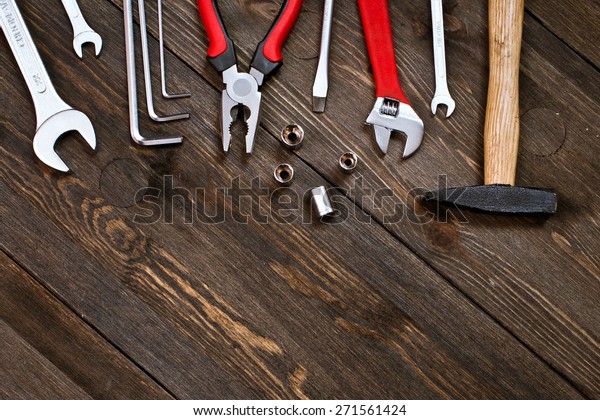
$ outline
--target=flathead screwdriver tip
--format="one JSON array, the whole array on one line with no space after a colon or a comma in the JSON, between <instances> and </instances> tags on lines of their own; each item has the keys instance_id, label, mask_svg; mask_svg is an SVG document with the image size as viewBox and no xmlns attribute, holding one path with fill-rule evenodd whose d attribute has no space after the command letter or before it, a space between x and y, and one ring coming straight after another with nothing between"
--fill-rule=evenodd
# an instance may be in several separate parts
<instances>
[{"instance_id":1,"label":"flathead screwdriver tip","mask_svg":"<svg viewBox=\"0 0 600 420\"><path fill-rule=\"evenodd\" d=\"M326 103L326 98L324 97L319 97L313 96L313 112L318 113L322 113L325 111Z\"/></svg>"}]
</instances>

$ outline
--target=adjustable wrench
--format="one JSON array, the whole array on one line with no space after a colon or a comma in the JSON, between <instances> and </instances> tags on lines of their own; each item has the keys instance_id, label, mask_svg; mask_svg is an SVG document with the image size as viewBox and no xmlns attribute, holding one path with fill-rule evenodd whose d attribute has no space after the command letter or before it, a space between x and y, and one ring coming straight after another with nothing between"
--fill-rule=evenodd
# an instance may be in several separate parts
<instances>
[{"instance_id":1,"label":"adjustable wrench","mask_svg":"<svg viewBox=\"0 0 600 420\"><path fill-rule=\"evenodd\" d=\"M79 58L83 58L83 45L87 43L91 43L95 45L96 57L100 54L102 47L102 40L99 34L92 30L85 20L76 0L62 0L63 5L70 19L74 33L74 37L73 46L75 51Z\"/></svg>"},{"instance_id":2,"label":"adjustable wrench","mask_svg":"<svg viewBox=\"0 0 600 420\"><path fill-rule=\"evenodd\" d=\"M36 156L45 164L59 171L68 172L69 169L54 150L54 146L59 137L70 131L78 131L93 150L96 146L96 139L93 127L88 117L80 111L75 110L63 101L54 88L17 5L15 0L0 0L0 24L30 91L33 100L37 118L36 133L33 140L33 146Z\"/></svg>"},{"instance_id":3,"label":"adjustable wrench","mask_svg":"<svg viewBox=\"0 0 600 420\"><path fill-rule=\"evenodd\" d=\"M399 131L406 133L406 144L403 156L405 158L413 154L421 145L424 132L424 124L413 109L405 95L399 81L387 0L358 0L367 45L376 83L376 102L367 120L367 124L373 125L378 146L383 154L387 153L390 138L393 131Z\"/></svg>"},{"instance_id":4,"label":"adjustable wrench","mask_svg":"<svg viewBox=\"0 0 600 420\"><path fill-rule=\"evenodd\" d=\"M445 42L444 36L443 11L442 0L431 0L433 40L434 50L434 59L436 83L436 90L431 104L432 112L435 116L439 104L447 105L447 111L446 118L452 114L455 108L455 102L451 97L448 89L446 73Z\"/></svg>"}]
</instances>

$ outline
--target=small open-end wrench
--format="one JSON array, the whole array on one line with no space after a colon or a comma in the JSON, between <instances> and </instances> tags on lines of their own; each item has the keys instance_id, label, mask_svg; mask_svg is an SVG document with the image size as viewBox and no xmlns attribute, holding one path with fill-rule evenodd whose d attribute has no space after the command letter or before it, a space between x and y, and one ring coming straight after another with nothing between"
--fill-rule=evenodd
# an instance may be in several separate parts
<instances>
[{"instance_id":1,"label":"small open-end wrench","mask_svg":"<svg viewBox=\"0 0 600 420\"><path fill-rule=\"evenodd\" d=\"M377 99L372 111L367 120L367 124L373 125L378 146L383 154L387 153L388 146L392 131L398 131L406 133L406 144L403 156L405 158L413 154L421 145L424 132L424 124L412 108L401 87L398 74L387 0L358 0L365 35L370 58L375 78Z\"/></svg>"},{"instance_id":2,"label":"small open-end wrench","mask_svg":"<svg viewBox=\"0 0 600 420\"><path fill-rule=\"evenodd\" d=\"M64 134L71 131L78 131L93 150L96 146L96 139L94 129L88 117L80 111L75 110L64 102L60 97L53 86L45 67L17 5L15 0L0 0L0 24L30 91L34 104L37 118L36 131L33 141L33 146L36 156L45 164L59 171L68 173L69 169L54 150L55 142Z\"/></svg>"},{"instance_id":3,"label":"small open-end wrench","mask_svg":"<svg viewBox=\"0 0 600 420\"><path fill-rule=\"evenodd\" d=\"M455 102L450 95L447 83L446 66L443 12L442 0L431 0L434 55L435 75L435 81L436 85L434 97L431 103L432 112L435 116L439 104L446 105L447 109L446 118L452 114L455 108Z\"/></svg>"},{"instance_id":4,"label":"small open-end wrench","mask_svg":"<svg viewBox=\"0 0 600 420\"><path fill-rule=\"evenodd\" d=\"M102 39L99 34L94 31L86 22L76 0L62 0L63 5L70 19L74 33L74 37L73 46L76 53L80 58L83 58L83 45L87 43L92 43L95 47L96 57L100 54L102 47Z\"/></svg>"}]
</instances>

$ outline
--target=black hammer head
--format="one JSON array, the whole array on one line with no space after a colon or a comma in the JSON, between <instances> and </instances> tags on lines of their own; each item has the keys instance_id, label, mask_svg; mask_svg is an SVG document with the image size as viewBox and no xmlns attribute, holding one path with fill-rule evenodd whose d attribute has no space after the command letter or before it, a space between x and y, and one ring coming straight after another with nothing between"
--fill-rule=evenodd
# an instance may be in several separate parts
<instances>
[{"instance_id":1,"label":"black hammer head","mask_svg":"<svg viewBox=\"0 0 600 420\"><path fill-rule=\"evenodd\" d=\"M506 185L485 185L467 187L451 188L428 192L423 195L424 201L437 201L446 205L477 212L516 215L551 215L555 213L557 206L557 200L555 190L518 187Z\"/></svg>"}]
</instances>

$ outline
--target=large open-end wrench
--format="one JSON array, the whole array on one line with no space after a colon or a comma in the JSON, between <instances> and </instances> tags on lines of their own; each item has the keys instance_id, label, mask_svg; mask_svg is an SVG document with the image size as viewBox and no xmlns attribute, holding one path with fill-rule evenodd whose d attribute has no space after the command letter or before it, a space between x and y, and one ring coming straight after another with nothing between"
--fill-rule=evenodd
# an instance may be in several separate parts
<instances>
[{"instance_id":1,"label":"large open-end wrench","mask_svg":"<svg viewBox=\"0 0 600 420\"><path fill-rule=\"evenodd\" d=\"M455 108L455 102L450 95L447 82L444 32L442 0L431 0L434 55L435 77L436 84L434 97L431 104L432 113L436 114L439 105L446 105L447 109L446 117L449 117L453 112Z\"/></svg>"},{"instance_id":2,"label":"large open-end wrench","mask_svg":"<svg viewBox=\"0 0 600 420\"><path fill-rule=\"evenodd\" d=\"M93 127L88 117L80 111L75 110L64 102L55 90L23 18L14 0L0 0L0 24L30 91L34 104L37 118L36 133L33 140L33 146L36 156L45 164L59 171L68 172L69 169L53 149L59 137L70 131L78 131L90 146L95 150L96 144L96 139Z\"/></svg>"},{"instance_id":3,"label":"large open-end wrench","mask_svg":"<svg viewBox=\"0 0 600 420\"><path fill-rule=\"evenodd\" d=\"M96 57L100 54L102 47L102 39L99 34L94 31L86 22L76 0L62 0L63 5L69 17L73 28L74 36L73 47L79 58L83 58L83 45L87 43L92 43L95 47Z\"/></svg>"}]
</instances>

